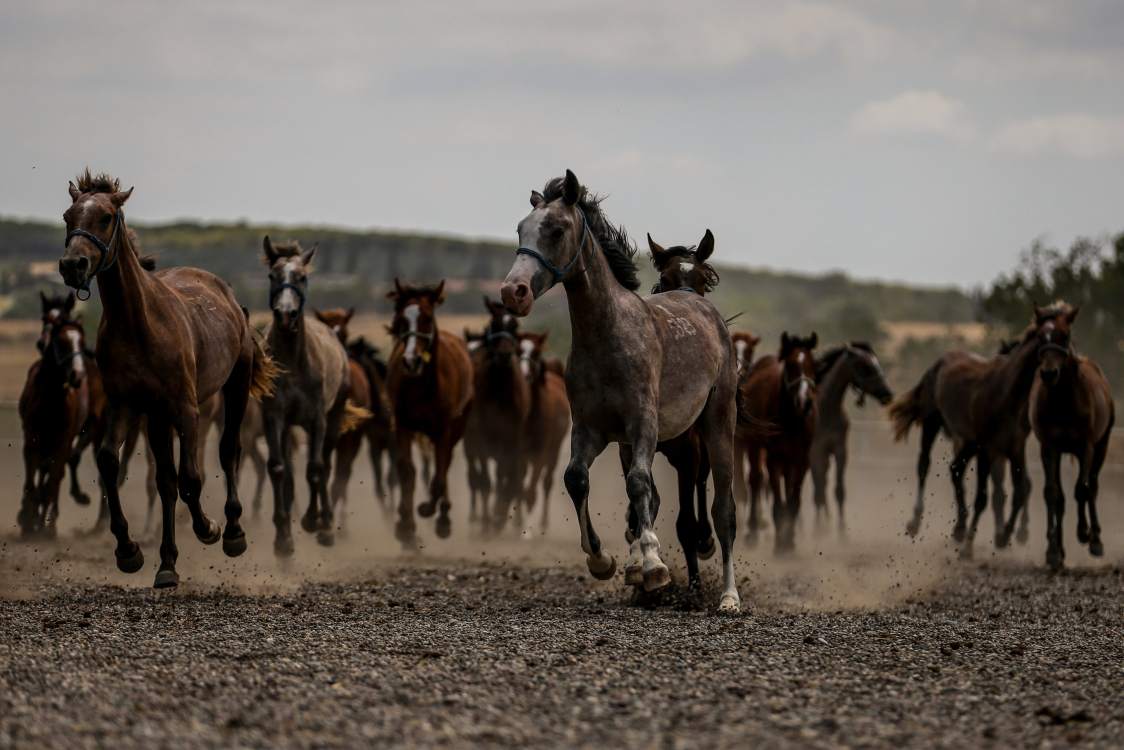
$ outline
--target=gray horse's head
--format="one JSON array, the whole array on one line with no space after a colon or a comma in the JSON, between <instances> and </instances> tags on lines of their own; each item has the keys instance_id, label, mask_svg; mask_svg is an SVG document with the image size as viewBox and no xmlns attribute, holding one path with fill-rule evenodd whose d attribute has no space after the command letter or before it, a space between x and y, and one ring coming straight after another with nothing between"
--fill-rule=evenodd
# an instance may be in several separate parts
<instances>
[{"instance_id":1,"label":"gray horse's head","mask_svg":"<svg viewBox=\"0 0 1124 750\"><path fill-rule=\"evenodd\" d=\"M274 318L274 326L283 330L295 331L303 318L303 308L307 298L308 284L308 276L311 271L311 263L319 243L304 251L296 240L283 243L272 243L267 235L263 241L263 263L269 268L270 288L270 298L269 302Z\"/></svg>"}]
</instances>

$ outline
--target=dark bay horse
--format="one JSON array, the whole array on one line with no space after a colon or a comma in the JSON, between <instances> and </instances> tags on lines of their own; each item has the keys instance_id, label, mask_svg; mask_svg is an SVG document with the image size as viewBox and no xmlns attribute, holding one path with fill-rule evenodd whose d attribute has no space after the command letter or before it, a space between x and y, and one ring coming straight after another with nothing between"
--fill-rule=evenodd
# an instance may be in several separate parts
<instances>
[{"instance_id":1,"label":"dark bay horse","mask_svg":"<svg viewBox=\"0 0 1124 750\"><path fill-rule=\"evenodd\" d=\"M396 465L396 440L393 414L386 389L387 364L379 358L379 350L361 335L347 344L348 355L362 366L371 390L370 399L372 416L361 428L368 441L369 455L374 474L376 499L387 509L388 493L397 484ZM384 454L388 463L384 486Z\"/></svg>"},{"instance_id":2,"label":"dark bay horse","mask_svg":"<svg viewBox=\"0 0 1124 750\"><path fill-rule=\"evenodd\" d=\"M930 463L931 446L942 428L953 442L953 457L950 468L957 506L957 518L952 537L962 544L960 553L964 558L972 555L972 544L980 515L987 506L987 483L994 463L1005 458L1011 467L1013 490L1011 515L996 536L996 545L1003 548L1008 544L1016 519L1030 492L1030 480L1026 469L1025 444L1030 431L1028 412L1029 395L1039 363L1039 350L1051 342L1044 337L1055 328L1042 329L1044 325L1062 314L1050 308L1043 310L1036 307L1031 325L1007 354L998 354L989 359L961 350L949 351L928 369L916 386L891 404L889 414L897 440L905 439L913 424L921 424L922 432L918 466L918 487L913 516L905 529L910 536L918 534L924 507L924 486ZM969 526L962 478L971 457L977 457L977 491L972 520Z\"/></svg>"},{"instance_id":3,"label":"dark bay horse","mask_svg":"<svg viewBox=\"0 0 1124 750\"><path fill-rule=\"evenodd\" d=\"M723 555L723 588L719 605L722 612L740 609L732 552L736 523L731 493L732 447L736 418L736 363L725 320L708 300L692 292L674 291L642 299L634 293L639 286L632 245L623 230L613 227L602 213L599 197L587 192L570 170L563 177L550 180L543 193L531 192L532 212L519 223L517 257L500 291L506 308L518 317L529 314L536 298L560 282L566 291L573 338L565 377L572 414L571 458L563 479L576 508L588 569L598 579L612 578L617 565L596 534L588 505L590 465L611 441L631 446L632 461L625 485L637 526L625 574L626 583L642 582L648 591L668 584L671 575L659 556L659 543L652 527L659 500L650 472L657 443L682 434L700 419L716 485L712 514Z\"/></svg>"},{"instance_id":4,"label":"dark bay horse","mask_svg":"<svg viewBox=\"0 0 1124 750\"><path fill-rule=\"evenodd\" d=\"M1041 319L1038 375L1030 391L1029 419L1040 446L1045 475L1044 493L1047 509L1047 564L1056 571L1063 569L1065 556L1062 531L1065 501L1060 475L1060 462L1063 452L1077 457L1079 469L1075 490L1078 513L1077 535L1080 542L1088 545L1090 554L1099 558L1104 554L1096 508L1099 474L1104 462L1115 416L1112 394L1103 372L1093 361L1074 352L1071 327L1080 310L1061 302L1057 302L1044 309L1035 308L1035 318ZM1086 519L1086 505L1090 515Z\"/></svg>"},{"instance_id":5,"label":"dark bay horse","mask_svg":"<svg viewBox=\"0 0 1124 750\"><path fill-rule=\"evenodd\" d=\"M341 508L347 501L347 487L352 471L352 465L360 450L363 436L363 429L354 429L340 436L335 449L336 454L334 471L330 491L330 495L334 510ZM371 385L362 364L348 353L347 360L350 373L350 384L348 398L352 404L367 411L371 411ZM340 308L322 312L314 308L315 317L329 327L347 352L348 324L355 312L353 307L348 310ZM345 522L341 514L341 525Z\"/></svg>"},{"instance_id":6,"label":"dark bay horse","mask_svg":"<svg viewBox=\"0 0 1124 750\"><path fill-rule=\"evenodd\" d=\"M292 425L303 427L309 439L306 475L310 494L309 505L300 523L307 533L316 533L318 543L330 547L334 542L334 514L328 486L332 455L341 434L355 429L369 413L349 403L350 371L346 351L334 332L321 321L303 314L310 271L317 244L304 251L296 241L274 244L267 235L263 240L263 262L269 269L272 319L264 334L271 355L280 368L273 393L262 399L263 425L269 452L268 466L274 493L275 554L286 558L295 551L291 531L291 515L294 498L294 471L290 446Z\"/></svg>"},{"instance_id":7,"label":"dark bay horse","mask_svg":"<svg viewBox=\"0 0 1124 750\"><path fill-rule=\"evenodd\" d=\"M689 587L701 585L698 560L713 557L716 547L706 507L706 488L710 470L709 459L702 441L702 428L696 424L680 435L657 444L656 450L665 456L677 473L678 484L679 512L676 523L677 536L686 558ZM660 275L652 290L652 295L673 291L686 291L703 296L717 285L720 277L708 261L714 250L714 235L707 229L698 247L676 246L665 249L648 236L651 262ZM625 472L630 468L631 456L627 446L622 446L620 455ZM631 542L634 518L630 517L630 532L626 537Z\"/></svg>"},{"instance_id":8,"label":"dark bay horse","mask_svg":"<svg viewBox=\"0 0 1124 750\"><path fill-rule=\"evenodd\" d=\"M440 510L436 523L436 534L445 539L451 534L447 477L454 447L462 439L473 398L473 369L465 344L453 334L438 328L434 310L444 301L445 285L443 281L435 286L410 286L401 284L396 278L394 288L386 295L396 306L391 332L398 339L388 364L387 391L395 418L397 445L397 474L401 493L395 537L409 547L415 543L414 495L416 476L411 450L416 433L425 435L434 445L435 461L428 502L418 505L417 513L423 517L430 517Z\"/></svg>"},{"instance_id":9,"label":"dark bay horse","mask_svg":"<svg viewBox=\"0 0 1124 750\"><path fill-rule=\"evenodd\" d=\"M844 398L852 387L859 395L859 405L863 404L867 394L885 405L892 401L893 394L871 345L866 342L854 341L825 351L816 366L818 419L811 449L810 469L813 485L817 528L827 516L827 485L830 460L835 459L835 496L838 507L838 526L840 533L845 533L844 505L846 493L844 480L847 460L847 441L850 425L850 420L844 407Z\"/></svg>"},{"instance_id":10,"label":"dark bay horse","mask_svg":"<svg viewBox=\"0 0 1124 750\"><path fill-rule=\"evenodd\" d=\"M742 386L744 402L750 414L757 419L771 424L775 427L771 433L750 434L746 442L746 451L749 461L750 504L748 525L752 541L758 530L758 502L766 468L773 501L773 517L775 529L775 550L780 553L794 549L795 525L799 510L802 487L809 465L818 416L814 350L819 340L814 332L810 337L789 336L786 331L782 336L779 354L763 356L753 364Z\"/></svg>"},{"instance_id":11,"label":"dark bay horse","mask_svg":"<svg viewBox=\"0 0 1124 750\"><path fill-rule=\"evenodd\" d=\"M736 505L747 509L749 500L747 481L746 446L751 434L751 426L739 420L735 431L733 492ZM756 347L760 342L760 337L748 331L731 331L731 337L737 361L739 381L739 394L744 399L744 385L748 379Z\"/></svg>"},{"instance_id":12,"label":"dark bay horse","mask_svg":"<svg viewBox=\"0 0 1124 750\"><path fill-rule=\"evenodd\" d=\"M52 537L57 534L58 499L60 485L80 433L87 427L94 432L100 431L100 420L89 420L95 403L104 401L104 394L93 392L101 384L92 384L87 376L87 357L81 320L59 318L49 326L41 358L31 365L19 402L19 410L24 436L23 452L25 477L21 507L17 519L24 537L42 534ZM93 434L95 444L102 436Z\"/></svg>"},{"instance_id":13,"label":"dark bay horse","mask_svg":"<svg viewBox=\"0 0 1124 750\"><path fill-rule=\"evenodd\" d=\"M96 344L96 359L104 378L107 400L103 439L96 458L107 496L111 530L117 541L115 556L120 570L130 573L140 571L144 560L140 547L131 539L117 489L120 447L131 424L143 414L148 417L148 437L155 456L163 516L161 564L153 585L160 587L177 586L175 523L177 491L190 509L194 534L207 545L222 540L224 553L236 557L247 549L235 476L240 454L239 429L249 396L269 392L275 368L252 339L248 323L228 284L211 274L195 268L173 268L153 273L144 269L138 257L136 235L126 227L122 208L133 190L121 191L118 181L103 174L93 178L87 170L69 190L72 204L64 214L67 232L66 248L58 266L66 285L85 291L96 276L103 308ZM197 458L199 404L222 389L226 406L225 428L220 444L220 459L226 479L225 531L203 512L200 502L201 478ZM172 447L173 432L181 437L178 477Z\"/></svg>"},{"instance_id":14,"label":"dark bay horse","mask_svg":"<svg viewBox=\"0 0 1124 750\"><path fill-rule=\"evenodd\" d=\"M545 531L549 522L549 507L555 473L562 445L570 428L570 409L563 376L546 368L548 359L543 356L548 332L539 333L521 332L517 334L519 345L519 364L530 388L531 406L525 423L523 449L527 458L530 477L523 492L523 501L529 513L534 508L538 486L541 480L543 499L540 526Z\"/></svg>"},{"instance_id":15,"label":"dark bay horse","mask_svg":"<svg viewBox=\"0 0 1124 750\"><path fill-rule=\"evenodd\" d=\"M486 533L498 533L504 528L513 504L522 499L528 458L525 448L525 430L532 403L531 387L522 371L519 357L516 318L505 311L502 305L484 297L485 305L492 317L484 331L481 343L470 353L473 369L473 403L465 428L464 443L468 469L468 480L472 497L471 515L475 516L476 495L481 495L483 502L482 522ZM522 505L515 505L518 520L522 521ZM489 510L488 499L494 487L494 503ZM491 478L490 465L495 464L495 482Z\"/></svg>"}]
</instances>

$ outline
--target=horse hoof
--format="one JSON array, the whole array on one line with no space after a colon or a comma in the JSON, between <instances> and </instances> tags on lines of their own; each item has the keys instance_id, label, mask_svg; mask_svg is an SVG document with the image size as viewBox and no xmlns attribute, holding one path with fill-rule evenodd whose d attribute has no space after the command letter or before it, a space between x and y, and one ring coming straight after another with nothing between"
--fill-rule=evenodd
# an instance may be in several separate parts
<instances>
[{"instance_id":1,"label":"horse hoof","mask_svg":"<svg viewBox=\"0 0 1124 750\"><path fill-rule=\"evenodd\" d=\"M335 540L333 531L328 530L320 530L317 534L317 541L321 546L330 547L334 545Z\"/></svg>"},{"instance_id":2,"label":"horse hoof","mask_svg":"<svg viewBox=\"0 0 1124 750\"><path fill-rule=\"evenodd\" d=\"M1055 573L1059 573L1064 570L1064 558L1055 554L1047 554L1047 566Z\"/></svg>"},{"instance_id":3,"label":"horse hoof","mask_svg":"<svg viewBox=\"0 0 1124 750\"><path fill-rule=\"evenodd\" d=\"M1090 541L1089 548L1090 554L1096 557L1102 557L1104 554L1104 550L1103 545L1100 539L1094 539Z\"/></svg>"},{"instance_id":4,"label":"horse hoof","mask_svg":"<svg viewBox=\"0 0 1124 750\"><path fill-rule=\"evenodd\" d=\"M170 588L177 587L180 579L178 573L173 569L160 569L156 575L153 587L157 589Z\"/></svg>"},{"instance_id":5,"label":"horse hoof","mask_svg":"<svg viewBox=\"0 0 1124 750\"><path fill-rule=\"evenodd\" d=\"M722 597L718 610L720 614L736 614L740 613L740 601L733 596L726 595Z\"/></svg>"},{"instance_id":6,"label":"horse hoof","mask_svg":"<svg viewBox=\"0 0 1124 750\"><path fill-rule=\"evenodd\" d=\"M292 536L279 539L275 539L274 544L274 553L276 557L283 558L289 558L295 553L295 544Z\"/></svg>"},{"instance_id":7,"label":"horse hoof","mask_svg":"<svg viewBox=\"0 0 1124 750\"><path fill-rule=\"evenodd\" d=\"M436 523L435 530L438 537L442 539L446 539L450 537L451 533L451 521L446 517L444 518L439 518Z\"/></svg>"},{"instance_id":8,"label":"horse hoof","mask_svg":"<svg viewBox=\"0 0 1124 750\"><path fill-rule=\"evenodd\" d=\"M717 546L713 536L712 536L699 543L696 549L696 554L699 559L704 560L709 560L714 556Z\"/></svg>"},{"instance_id":9,"label":"horse hoof","mask_svg":"<svg viewBox=\"0 0 1124 750\"><path fill-rule=\"evenodd\" d=\"M907 523L906 530L906 534L911 537L916 537L919 532L920 528L920 519L913 519Z\"/></svg>"},{"instance_id":10,"label":"horse hoof","mask_svg":"<svg viewBox=\"0 0 1124 750\"><path fill-rule=\"evenodd\" d=\"M1020 528L1016 533L1016 540L1020 545L1024 545L1027 543L1029 536L1027 528Z\"/></svg>"},{"instance_id":11,"label":"horse hoof","mask_svg":"<svg viewBox=\"0 0 1124 750\"><path fill-rule=\"evenodd\" d=\"M198 538L204 545L212 545L218 542L221 537L221 528L218 522L213 519L209 519L209 527L208 532L204 535L198 536Z\"/></svg>"},{"instance_id":12,"label":"horse hoof","mask_svg":"<svg viewBox=\"0 0 1124 750\"><path fill-rule=\"evenodd\" d=\"M314 533L318 531L320 527L320 520L318 515L311 515L307 514L302 515L300 523L303 530L308 533Z\"/></svg>"},{"instance_id":13,"label":"horse hoof","mask_svg":"<svg viewBox=\"0 0 1124 750\"><path fill-rule=\"evenodd\" d=\"M1009 546L1010 540L1010 535L1006 532L1001 532L995 536L995 546L999 549L1003 549Z\"/></svg>"},{"instance_id":14,"label":"horse hoof","mask_svg":"<svg viewBox=\"0 0 1124 750\"><path fill-rule=\"evenodd\" d=\"M1085 528L1078 526L1077 531L1077 535L1078 541L1082 544L1088 544L1091 538L1089 530L1086 526Z\"/></svg>"},{"instance_id":15,"label":"horse hoof","mask_svg":"<svg viewBox=\"0 0 1124 750\"><path fill-rule=\"evenodd\" d=\"M960 547L959 554L959 559L964 560L969 560L973 559L973 549L970 544L966 544Z\"/></svg>"},{"instance_id":16,"label":"horse hoof","mask_svg":"<svg viewBox=\"0 0 1124 750\"><path fill-rule=\"evenodd\" d=\"M643 571L642 579L645 590L649 592L667 585L670 582L671 578L668 568L664 564L660 563L647 570Z\"/></svg>"},{"instance_id":17,"label":"horse hoof","mask_svg":"<svg viewBox=\"0 0 1124 750\"><path fill-rule=\"evenodd\" d=\"M243 554L247 549L247 542L245 534L243 533L237 537L223 538L222 548L225 555L229 557L237 557Z\"/></svg>"},{"instance_id":18,"label":"horse hoof","mask_svg":"<svg viewBox=\"0 0 1124 750\"><path fill-rule=\"evenodd\" d=\"M395 524L395 537L397 541L404 543L412 542L415 538L416 530L416 526L412 523L405 523L400 520Z\"/></svg>"},{"instance_id":19,"label":"horse hoof","mask_svg":"<svg viewBox=\"0 0 1124 750\"><path fill-rule=\"evenodd\" d=\"M610 580L615 576L617 568L615 558L611 555L609 555L610 563L606 569L599 572L590 567L590 572L593 577L598 580Z\"/></svg>"},{"instance_id":20,"label":"horse hoof","mask_svg":"<svg viewBox=\"0 0 1124 750\"><path fill-rule=\"evenodd\" d=\"M957 542L963 542L966 537L966 527L962 525L956 525L953 530L952 535L953 540Z\"/></svg>"},{"instance_id":21,"label":"horse hoof","mask_svg":"<svg viewBox=\"0 0 1124 750\"><path fill-rule=\"evenodd\" d=\"M123 557L115 552L117 567L123 572L130 574L135 573L142 569L144 565L144 558L143 553L139 546L134 542L135 551L131 556Z\"/></svg>"},{"instance_id":22,"label":"horse hoof","mask_svg":"<svg viewBox=\"0 0 1124 750\"><path fill-rule=\"evenodd\" d=\"M81 492L73 498L76 503L81 506L87 506L91 504L91 500L88 494Z\"/></svg>"},{"instance_id":23,"label":"horse hoof","mask_svg":"<svg viewBox=\"0 0 1124 750\"><path fill-rule=\"evenodd\" d=\"M641 566L626 566L625 573L625 581L626 585L640 586L644 584L644 576Z\"/></svg>"},{"instance_id":24,"label":"horse hoof","mask_svg":"<svg viewBox=\"0 0 1124 750\"><path fill-rule=\"evenodd\" d=\"M436 503L422 503L418 505L416 510L419 517L426 518L432 517L436 512Z\"/></svg>"}]
</instances>

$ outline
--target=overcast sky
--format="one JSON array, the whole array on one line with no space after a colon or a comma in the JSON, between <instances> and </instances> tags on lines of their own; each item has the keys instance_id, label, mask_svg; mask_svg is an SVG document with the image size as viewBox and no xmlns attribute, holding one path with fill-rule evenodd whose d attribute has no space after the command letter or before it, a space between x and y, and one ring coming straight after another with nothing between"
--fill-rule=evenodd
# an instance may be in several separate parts
<instances>
[{"instance_id":1,"label":"overcast sky","mask_svg":"<svg viewBox=\"0 0 1124 750\"><path fill-rule=\"evenodd\" d=\"M308 3L237 0L180 3L4 0L0 16L0 215L58 219L67 205L66 182L84 166L111 172L136 188L128 216L148 222L180 218L323 224L430 231L513 240L531 191L570 167L589 188L610 195L606 213L640 239L649 231L660 244L696 244L707 227L716 235L716 259L730 263L817 272L840 268L857 277L967 286L989 281L1040 234L1064 247L1076 236L1124 231L1124 4L1116 0L1041 2L1034 0L853 0L849 2L486 1L381 3L359 0Z\"/></svg>"}]
</instances>

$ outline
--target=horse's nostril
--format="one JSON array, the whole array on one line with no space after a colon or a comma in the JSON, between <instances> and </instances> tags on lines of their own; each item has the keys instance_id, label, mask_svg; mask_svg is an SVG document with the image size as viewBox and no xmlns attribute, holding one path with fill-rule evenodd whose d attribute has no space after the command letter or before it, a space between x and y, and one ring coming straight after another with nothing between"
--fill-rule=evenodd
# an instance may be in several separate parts
<instances>
[{"instance_id":1,"label":"horse's nostril","mask_svg":"<svg viewBox=\"0 0 1124 750\"><path fill-rule=\"evenodd\" d=\"M79 257L76 263L76 269L79 271L83 271L89 266L89 262L87 258L83 257Z\"/></svg>"}]
</instances>

